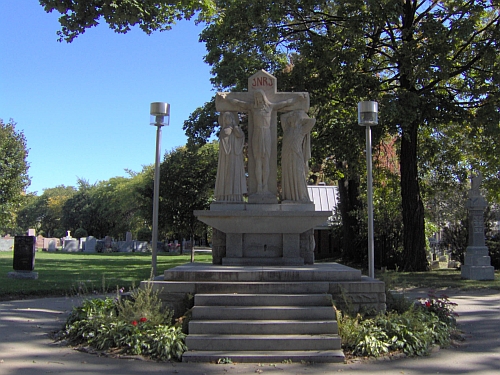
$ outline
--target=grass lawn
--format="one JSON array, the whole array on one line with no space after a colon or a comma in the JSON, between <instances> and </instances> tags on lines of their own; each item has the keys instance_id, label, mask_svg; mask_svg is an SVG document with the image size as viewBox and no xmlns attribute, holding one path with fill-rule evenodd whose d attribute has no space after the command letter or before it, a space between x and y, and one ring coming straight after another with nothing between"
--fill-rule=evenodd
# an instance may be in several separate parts
<instances>
[{"instance_id":1,"label":"grass lawn","mask_svg":"<svg viewBox=\"0 0 500 375\"><path fill-rule=\"evenodd\" d=\"M141 281L149 279L151 267L151 254L137 253L108 253L104 254L96 253L91 254L79 253L45 252L37 251L35 258L35 270L39 275L38 280L24 280L7 278L7 273L13 271L13 252L0 252L0 299L22 298L40 296L51 296L74 295L80 293L100 293L113 291L123 287L127 290L134 286L138 286ZM495 281L484 281L462 280L460 271L455 269L445 269L425 272L398 272L392 271L376 273L376 278L385 281L389 289L420 287L434 289L454 288L461 289L490 288L500 290L500 272L495 272ZM159 253L157 260L158 275L164 270L190 262L190 255L173 255L166 253ZM196 253L195 262L211 262L211 254L200 254Z\"/></svg>"},{"instance_id":2,"label":"grass lawn","mask_svg":"<svg viewBox=\"0 0 500 375\"><path fill-rule=\"evenodd\" d=\"M79 253L45 252L37 251L35 258L35 270L39 275L37 280L8 279L7 273L13 271L13 252L0 252L0 299L21 298L31 296L50 296L73 295L79 293L106 292L115 290L123 287L128 291L130 287L138 286L141 281L149 279L151 270L151 254L137 253L109 253L105 254L95 253L91 254ZM157 259L157 266L158 274L167 269L190 262L190 255L172 255L165 253L159 253ZM195 262L211 262L211 254L196 254Z\"/></svg>"},{"instance_id":3,"label":"grass lawn","mask_svg":"<svg viewBox=\"0 0 500 375\"><path fill-rule=\"evenodd\" d=\"M418 287L433 289L444 289L449 288L465 290L484 288L488 288L500 290L500 271L495 271L495 280L486 281L464 280L461 277L461 271L456 269L440 269L426 272L397 272L393 271L381 272L376 272L376 278L384 281L389 289L407 288Z\"/></svg>"}]
</instances>

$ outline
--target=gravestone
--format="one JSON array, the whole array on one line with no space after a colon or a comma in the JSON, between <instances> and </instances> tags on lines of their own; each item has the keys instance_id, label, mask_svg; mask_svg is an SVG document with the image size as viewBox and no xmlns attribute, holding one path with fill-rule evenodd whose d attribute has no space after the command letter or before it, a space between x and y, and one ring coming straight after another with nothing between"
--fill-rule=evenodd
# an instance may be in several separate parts
<instances>
[{"instance_id":1,"label":"gravestone","mask_svg":"<svg viewBox=\"0 0 500 375\"><path fill-rule=\"evenodd\" d=\"M28 230L27 235L30 236L36 236L36 230L31 228L29 229Z\"/></svg>"},{"instance_id":2,"label":"gravestone","mask_svg":"<svg viewBox=\"0 0 500 375\"><path fill-rule=\"evenodd\" d=\"M37 249L41 249L45 248L44 245L44 237L42 235L38 235L36 238L36 247Z\"/></svg>"},{"instance_id":3,"label":"gravestone","mask_svg":"<svg viewBox=\"0 0 500 375\"><path fill-rule=\"evenodd\" d=\"M109 236L105 236L104 240L105 248L108 249L112 247L112 238Z\"/></svg>"},{"instance_id":4,"label":"gravestone","mask_svg":"<svg viewBox=\"0 0 500 375\"><path fill-rule=\"evenodd\" d=\"M85 251L86 245L86 243L87 237L81 237L79 240L79 250L81 251Z\"/></svg>"},{"instance_id":5,"label":"gravestone","mask_svg":"<svg viewBox=\"0 0 500 375\"><path fill-rule=\"evenodd\" d=\"M53 252L57 250L57 246L56 245L57 243L55 239L49 239L49 240L48 244L47 249L49 252Z\"/></svg>"},{"instance_id":6,"label":"gravestone","mask_svg":"<svg viewBox=\"0 0 500 375\"><path fill-rule=\"evenodd\" d=\"M127 242L132 241L132 234L129 230L128 232L127 230L126 235L125 241Z\"/></svg>"},{"instance_id":7,"label":"gravestone","mask_svg":"<svg viewBox=\"0 0 500 375\"><path fill-rule=\"evenodd\" d=\"M88 253L92 253L96 252L96 247L97 241L95 237L91 236L88 236L86 240L84 252Z\"/></svg>"},{"instance_id":8,"label":"gravestone","mask_svg":"<svg viewBox=\"0 0 500 375\"><path fill-rule=\"evenodd\" d=\"M148 250L148 241L134 241L134 251L137 252L147 252Z\"/></svg>"},{"instance_id":9,"label":"gravestone","mask_svg":"<svg viewBox=\"0 0 500 375\"><path fill-rule=\"evenodd\" d=\"M478 280L494 280L494 268L491 264L488 248L485 244L484 221L484 211L487 206L486 200L481 196L480 189L480 185L483 177L479 173L472 178L471 188L466 205L469 212L469 244L466 249L464 257L464 263L461 268L461 275L463 279Z\"/></svg>"},{"instance_id":10,"label":"gravestone","mask_svg":"<svg viewBox=\"0 0 500 375\"><path fill-rule=\"evenodd\" d=\"M13 268L15 272L8 273L8 278L38 279L38 273L34 272L36 245L36 236L15 236L14 241L14 249Z\"/></svg>"},{"instance_id":11,"label":"gravestone","mask_svg":"<svg viewBox=\"0 0 500 375\"><path fill-rule=\"evenodd\" d=\"M64 239L63 246L63 251L70 252L79 252L79 241L75 239Z\"/></svg>"},{"instance_id":12,"label":"gravestone","mask_svg":"<svg viewBox=\"0 0 500 375\"><path fill-rule=\"evenodd\" d=\"M12 238L0 238L0 252L7 251L12 251L13 249L14 243L14 239Z\"/></svg>"},{"instance_id":13,"label":"gravestone","mask_svg":"<svg viewBox=\"0 0 500 375\"><path fill-rule=\"evenodd\" d=\"M119 244L119 252L133 252L134 250L134 241L120 241Z\"/></svg>"}]
</instances>

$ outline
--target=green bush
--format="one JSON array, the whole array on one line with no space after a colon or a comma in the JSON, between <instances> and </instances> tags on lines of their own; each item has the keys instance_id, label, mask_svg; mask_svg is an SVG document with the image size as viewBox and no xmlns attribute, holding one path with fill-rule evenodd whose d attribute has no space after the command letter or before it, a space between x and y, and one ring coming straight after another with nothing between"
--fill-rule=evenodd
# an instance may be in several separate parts
<instances>
[{"instance_id":1,"label":"green bush","mask_svg":"<svg viewBox=\"0 0 500 375\"><path fill-rule=\"evenodd\" d=\"M152 239L152 233L151 229L144 227L140 229L139 229L137 233L137 240L140 241L151 241Z\"/></svg>"},{"instance_id":2,"label":"green bush","mask_svg":"<svg viewBox=\"0 0 500 375\"><path fill-rule=\"evenodd\" d=\"M88 237L88 232L84 229L83 228L79 228L75 230L74 237L78 239L82 238L83 237Z\"/></svg>"},{"instance_id":3,"label":"green bush","mask_svg":"<svg viewBox=\"0 0 500 375\"><path fill-rule=\"evenodd\" d=\"M388 352L400 351L410 356L420 356L428 354L433 345L448 346L450 342L450 338L455 326L455 315L453 311L456 304L450 302L446 296L438 297L431 293L428 298L422 299L420 303L410 304L399 301L398 306L407 306L407 311L391 311L379 314L372 318L366 318L359 314L353 317L338 311L337 317L343 348L356 356L372 356L377 357Z\"/></svg>"},{"instance_id":4,"label":"green bush","mask_svg":"<svg viewBox=\"0 0 500 375\"><path fill-rule=\"evenodd\" d=\"M99 350L118 349L122 353L147 356L154 359L161 360L180 359L186 348L184 343L185 335L182 331L182 327L169 325L172 320L172 312L162 310L161 301L149 285L142 289L136 289L126 298L122 297L86 300L81 306L74 309L68 318L64 329L60 334L60 338L68 340L71 345L87 345Z\"/></svg>"}]
</instances>

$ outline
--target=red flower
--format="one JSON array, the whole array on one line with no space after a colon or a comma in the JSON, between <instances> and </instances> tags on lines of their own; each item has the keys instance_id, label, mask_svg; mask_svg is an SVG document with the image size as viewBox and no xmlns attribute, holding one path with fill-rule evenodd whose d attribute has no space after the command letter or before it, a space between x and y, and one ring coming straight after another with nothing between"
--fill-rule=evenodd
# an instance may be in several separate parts
<instances>
[{"instance_id":1,"label":"red flower","mask_svg":"<svg viewBox=\"0 0 500 375\"><path fill-rule=\"evenodd\" d=\"M135 321L133 321L130 323L134 326L137 326L138 322L137 324L137 321L133 320Z\"/></svg>"},{"instance_id":2,"label":"red flower","mask_svg":"<svg viewBox=\"0 0 500 375\"><path fill-rule=\"evenodd\" d=\"M143 317L140 319L140 323L141 322L143 323L147 321L147 318Z\"/></svg>"},{"instance_id":3,"label":"red flower","mask_svg":"<svg viewBox=\"0 0 500 375\"><path fill-rule=\"evenodd\" d=\"M430 301L426 301L425 304L426 307L430 307L431 305Z\"/></svg>"}]
</instances>

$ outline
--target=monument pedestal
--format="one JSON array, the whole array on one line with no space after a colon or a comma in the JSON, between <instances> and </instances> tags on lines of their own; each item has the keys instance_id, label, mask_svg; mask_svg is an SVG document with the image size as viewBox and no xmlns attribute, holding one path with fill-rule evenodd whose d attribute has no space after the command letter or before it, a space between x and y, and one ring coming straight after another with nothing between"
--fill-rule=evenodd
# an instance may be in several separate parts
<instances>
[{"instance_id":1,"label":"monument pedestal","mask_svg":"<svg viewBox=\"0 0 500 375\"><path fill-rule=\"evenodd\" d=\"M461 277L465 279L474 280L494 280L494 268L491 264L488 248L486 246L481 247L468 246L464 258L464 263L461 267Z\"/></svg>"},{"instance_id":2,"label":"monument pedestal","mask_svg":"<svg viewBox=\"0 0 500 375\"><path fill-rule=\"evenodd\" d=\"M225 265L240 266L298 266L314 262L312 255L314 251L313 231L314 227L325 223L331 215L331 211L315 212L313 203L277 204L216 203L211 205L210 211L195 211L194 215L202 222L218 230L225 239L220 240L224 249L219 259L214 259L214 263Z\"/></svg>"}]
</instances>

